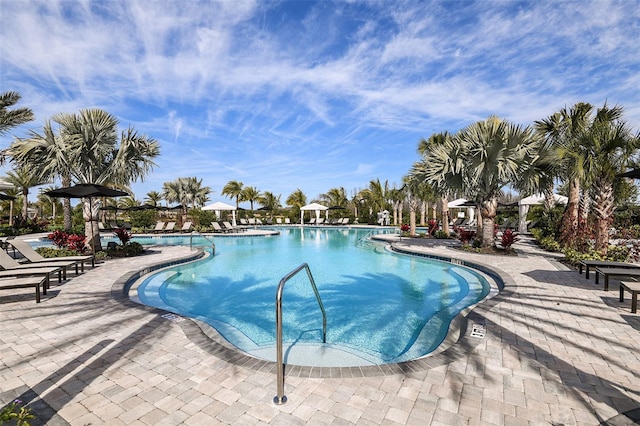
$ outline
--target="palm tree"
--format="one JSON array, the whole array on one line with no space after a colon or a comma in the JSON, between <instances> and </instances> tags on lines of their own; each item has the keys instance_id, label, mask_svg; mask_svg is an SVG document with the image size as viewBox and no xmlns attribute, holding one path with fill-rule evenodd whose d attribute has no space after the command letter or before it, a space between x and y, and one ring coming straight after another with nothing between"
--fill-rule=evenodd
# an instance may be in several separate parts
<instances>
[{"instance_id":1,"label":"palm tree","mask_svg":"<svg viewBox=\"0 0 640 426\"><path fill-rule=\"evenodd\" d=\"M31 164L36 165L35 170L43 180L51 181L55 179L60 179L63 187L67 187L71 186L71 173L70 169L71 165L66 154L67 149L67 145L64 139L52 129L50 121L46 121L43 130L42 135L34 131L29 131L28 137L24 139L16 139L9 148L4 151L4 154L11 156L14 161L18 163ZM69 199L66 198L62 200L63 206L63 228L70 231L72 225L71 204Z\"/></svg>"},{"instance_id":2,"label":"palm tree","mask_svg":"<svg viewBox=\"0 0 640 426\"><path fill-rule=\"evenodd\" d=\"M307 200L306 196L302 191L302 190L298 188L292 193L287 197L286 204L294 209L293 213L294 213L295 217L299 216L300 212L300 208L307 205Z\"/></svg>"},{"instance_id":3,"label":"palm tree","mask_svg":"<svg viewBox=\"0 0 640 426\"><path fill-rule=\"evenodd\" d=\"M240 199L243 201L249 201L250 203L250 208L252 212L254 209L254 202L260 198L262 194L258 190L256 187L244 187L241 194Z\"/></svg>"},{"instance_id":4,"label":"palm tree","mask_svg":"<svg viewBox=\"0 0 640 426\"><path fill-rule=\"evenodd\" d=\"M236 202L236 210L239 206L239 203L242 195L243 187L243 183L239 181L232 180L227 183L223 188L221 194L229 197L230 198L235 198Z\"/></svg>"},{"instance_id":5,"label":"palm tree","mask_svg":"<svg viewBox=\"0 0 640 426\"><path fill-rule=\"evenodd\" d=\"M163 198L161 193L157 191L151 191L146 194L146 198L144 200L145 203L153 206L156 207L158 206Z\"/></svg>"},{"instance_id":6,"label":"palm tree","mask_svg":"<svg viewBox=\"0 0 640 426\"><path fill-rule=\"evenodd\" d=\"M588 159L589 152L580 141L583 134L590 125L593 106L587 103L577 103L568 110L566 107L546 118L535 122L536 131L545 138L545 148L552 153L551 162L557 164L552 169L560 178L568 183L568 201L563 216L560 232L560 240L565 244L570 244L575 240L578 227L578 216L580 200L580 192L581 183L585 178L584 164Z\"/></svg>"},{"instance_id":7,"label":"palm tree","mask_svg":"<svg viewBox=\"0 0 640 426\"><path fill-rule=\"evenodd\" d=\"M497 209L497 200L503 187L516 180L535 160L535 155L539 148L540 140L529 128L523 128L493 116L485 120L470 125L457 134L446 143L433 147L427 157L414 167L413 174L440 188L464 190L479 207L482 220L482 247L492 247L494 243L494 221Z\"/></svg>"},{"instance_id":8,"label":"palm tree","mask_svg":"<svg viewBox=\"0 0 640 426\"><path fill-rule=\"evenodd\" d=\"M44 183L34 172L33 168L25 166L20 166L12 171L8 171L5 180L20 190L23 199L22 216L23 221L28 220L28 201L29 189Z\"/></svg>"},{"instance_id":9,"label":"palm tree","mask_svg":"<svg viewBox=\"0 0 640 426\"><path fill-rule=\"evenodd\" d=\"M159 155L159 143L146 135L139 135L131 126L118 136L118 121L116 117L100 109L84 109L75 114L57 114L52 120L60 126L59 134L55 135L50 126L46 124L44 136L33 134L28 140L15 142L9 149L14 160L38 170L41 177L52 178L64 178L69 177L74 183L91 183L124 188L132 182L145 177L154 165L153 159ZM98 200L92 199L83 199L85 227L89 247L101 250L98 227L96 223L99 211Z\"/></svg>"},{"instance_id":10,"label":"palm tree","mask_svg":"<svg viewBox=\"0 0 640 426\"><path fill-rule=\"evenodd\" d=\"M34 116L32 110L25 107L10 110L7 108L12 107L18 103L21 97L19 93L13 91L9 91L0 94L0 136L5 135L12 128L33 120L34 120Z\"/></svg>"},{"instance_id":11,"label":"palm tree","mask_svg":"<svg viewBox=\"0 0 640 426\"><path fill-rule=\"evenodd\" d=\"M326 193L320 194L319 199L324 202L325 202L331 207L335 206L340 207L346 207L348 201L344 187L335 187L337 188L332 188L328 191Z\"/></svg>"},{"instance_id":12,"label":"palm tree","mask_svg":"<svg viewBox=\"0 0 640 426\"><path fill-rule=\"evenodd\" d=\"M452 169L452 165L448 165L442 175L434 177L430 184L435 192L440 195L441 213L441 220L443 228L443 232L449 236L449 224L450 220L449 216L448 203L449 195L453 192L463 189L459 187L452 188L448 187L447 175ZM431 150L437 150L440 155L445 155L445 152L452 143L452 135L446 132L432 134L428 139L422 138L418 144L418 153L424 158L429 157Z\"/></svg>"},{"instance_id":13,"label":"palm tree","mask_svg":"<svg viewBox=\"0 0 640 426\"><path fill-rule=\"evenodd\" d=\"M271 218L273 215L273 211L274 211L281 207L280 200L281 195L276 195L269 191L265 191L256 201L271 213Z\"/></svg>"},{"instance_id":14,"label":"palm tree","mask_svg":"<svg viewBox=\"0 0 640 426\"><path fill-rule=\"evenodd\" d=\"M633 135L627 124L622 120L623 108L619 106L609 107L605 104L602 108L598 109L590 127L580 136L579 143L589 151L585 159L584 167L587 185L593 189L594 213L596 218L595 249L603 254L607 254L609 238L609 229L616 206L614 196L614 183L616 176L625 169L640 146L640 134Z\"/></svg>"}]
</instances>

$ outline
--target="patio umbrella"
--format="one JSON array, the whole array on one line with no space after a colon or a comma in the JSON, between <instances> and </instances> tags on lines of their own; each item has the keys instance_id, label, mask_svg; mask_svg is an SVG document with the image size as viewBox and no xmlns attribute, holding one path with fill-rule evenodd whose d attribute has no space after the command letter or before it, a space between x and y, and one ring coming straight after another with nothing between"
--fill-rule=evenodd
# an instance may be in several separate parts
<instances>
[{"instance_id":1,"label":"patio umbrella","mask_svg":"<svg viewBox=\"0 0 640 426\"><path fill-rule=\"evenodd\" d=\"M127 192L92 183L83 183L72 186L56 189L45 192L45 195L56 198L85 198L89 199L90 226L91 228L91 247L93 252L95 253L95 243L93 235L93 227L92 204L91 199L94 197L116 197L129 195Z\"/></svg>"},{"instance_id":2,"label":"patio umbrella","mask_svg":"<svg viewBox=\"0 0 640 426\"><path fill-rule=\"evenodd\" d=\"M619 177L623 177L639 179L640 177L640 169L636 169L620 174L616 175Z\"/></svg>"},{"instance_id":3,"label":"patio umbrella","mask_svg":"<svg viewBox=\"0 0 640 426\"><path fill-rule=\"evenodd\" d=\"M9 200L15 200L15 197L11 196L6 194L0 193L0 200L4 201Z\"/></svg>"}]
</instances>

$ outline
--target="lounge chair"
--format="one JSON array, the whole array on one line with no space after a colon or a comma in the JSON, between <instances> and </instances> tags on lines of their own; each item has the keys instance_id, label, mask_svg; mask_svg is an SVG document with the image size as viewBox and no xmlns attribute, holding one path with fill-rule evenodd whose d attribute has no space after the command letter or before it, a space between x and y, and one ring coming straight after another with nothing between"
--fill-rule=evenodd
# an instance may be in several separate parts
<instances>
[{"instance_id":1,"label":"lounge chair","mask_svg":"<svg viewBox=\"0 0 640 426\"><path fill-rule=\"evenodd\" d=\"M46 275L47 277L54 273L58 273L58 283L62 282L63 278L66 279L66 269L61 265L54 265L54 266L42 264L41 265L35 264L31 264L21 265L12 258L4 251L0 251L0 267L4 268L0 272L0 278L15 277L38 276ZM10 267L14 263L25 267ZM4 262L7 258L11 261Z\"/></svg>"},{"instance_id":2,"label":"lounge chair","mask_svg":"<svg viewBox=\"0 0 640 426\"><path fill-rule=\"evenodd\" d=\"M247 219L242 218L241 220L240 218L240 223L243 225L247 226L249 225L249 221L248 223Z\"/></svg>"},{"instance_id":3,"label":"lounge chair","mask_svg":"<svg viewBox=\"0 0 640 426\"><path fill-rule=\"evenodd\" d=\"M246 227L240 226L235 226L235 227L232 225L227 221L223 221L222 223L224 228L222 229L226 229L229 232L234 232L238 231L241 232L246 231Z\"/></svg>"},{"instance_id":4,"label":"lounge chair","mask_svg":"<svg viewBox=\"0 0 640 426\"><path fill-rule=\"evenodd\" d=\"M248 221L250 226L255 226L257 224L255 218L249 218Z\"/></svg>"},{"instance_id":5,"label":"lounge chair","mask_svg":"<svg viewBox=\"0 0 640 426\"><path fill-rule=\"evenodd\" d=\"M620 268L635 269L640 268L640 264L635 264L627 262L604 261L598 260L581 260L579 266L579 274L582 274L583 268L584 266L585 270L585 278L588 279L590 274L590 269L598 267L605 267Z\"/></svg>"},{"instance_id":6,"label":"lounge chair","mask_svg":"<svg viewBox=\"0 0 640 426\"><path fill-rule=\"evenodd\" d=\"M186 232L190 232L192 229L192 222L190 221L186 221L182 226L180 230L181 233Z\"/></svg>"},{"instance_id":7,"label":"lounge chair","mask_svg":"<svg viewBox=\"0 0 640 426\"><path fill-rule=\"evenodd\" d=\"M600 274L604 276L604 291L608 291L609 287L609 281L610 277L622 277L634 279L640 278L640 269L619 268L611 267L596 267L595 271L596 273L596 284L600 283L599 282L599 276Z\"/></svg>"},{"instance_id":8,"label":"lounge chair","mask_svg":"<svg viewBox=\"0 0 640 426\"><path fill-rule=\"evenodd\" d=\"M314 218L311 218L309 222L309 225L315 225L316 220L315 216Z\"/></svg>"},{"instance_id":9,"label":"lounge chair","mask_svg":"<svg viewBox=\"0 0 640 426\"><path fill-rule=\"evenodd\" d=\"M262 219L256 218L256 225L263 225L263 222L260 220Z\"/></svg>"},{"instance_id":10,"label":"lounge chair","mask_svg":"<svg viewBox=\"0 0 640 426\"><path fill-rule=\"evenodd\" d=\"M276 218L276 224L278 225L282 225L283 223L282 219L280 218Z\"/></svg>"},{"instance_id":11,"label":"lounge chair","mask_svg":"<svg viewBox=\"0 0 640 426\"><path fill-rule=\"evenodd\" d=\"M84 263L90 260L92 267L95 267L95 258L91 255L85 255L67 256L52 258L46 258L42 256L33 249L27 241L17 239L8 240L8 243L24 256L30 263L35 264L58 262L76 262L76 274L78 274L78 264L79 264L82 272L84 272Z\"/></svg>"},{"instance_id":12,"label":"lounge chair","mask_svg":"<svg viewBox=\"0 0 640 426\"><path fill-rule=\"evenodd\" d=\"M214 221L215 222L211 222L211 224L214 229L214 233L219 233L228 232L228 231L222 228L219 223Z\"/></svg>"},{"instance_id":13,"label":"lounge chair","mask_svg":"<svg viewBox=\"0 0 640 426\"><path fill-rule=\"evenodd\" d=\"M284 222L286 225L290 225L291 223L290 219L288 217L286 218L285 218Z\"/></svg>"},{"instance_id":14,"label":"lounge chair","mask_svg":"<svg viewBox=\"0 0 640 426\"><path fill-rule=\"evenodd\" d=\"M348 224L350 220L348 217L346 217L342 219L342 225L348 225Z\"/></svg>"},{"instance_id":15,"label":"lounge chair","mask_svg":"<svg viewBox=\"0 0 640 426\"><path fill-rule=\"evenodd\" d=\"M171 233L174 232L176 222L168 222L163 230L163 232L167 233Z\"/></svg>"},{"instance_id":16,"label":"lounge chair","mask_svg":"<svg viewBox=\"0 0 640 426\"><path fill-rule=\"evenodd\" d=\"M158 221L156 224L154 229L153 230L154 233L158 233L163 231L165 226L165 223L162 221Z\"/></svg>"},{"instance_id":17,"label":"lounge chair","mask_svg":"<svg viewBox=\"0 0 640 426\"><path fill-rule=\"evenodd\" d=\"M324 218L318 218L316 221L316 225L320 225L324 224Z\"/></svg>"},{"instance_id":18,"label":"lounge chair","mask_svg":"<svg viewBox=\"0 0 640 426\"><path fill-rule=\"evenodd\" d=\"M8 278L4 278L0 279L0 289L11 289L35 287L35 293L36 303L40 303L41 299L40 292L40 286L42 286L42 293L46 295L47 294L48 280L49 275L43 275L39 276L20 277Z\"/></svg>"}]
</instances>

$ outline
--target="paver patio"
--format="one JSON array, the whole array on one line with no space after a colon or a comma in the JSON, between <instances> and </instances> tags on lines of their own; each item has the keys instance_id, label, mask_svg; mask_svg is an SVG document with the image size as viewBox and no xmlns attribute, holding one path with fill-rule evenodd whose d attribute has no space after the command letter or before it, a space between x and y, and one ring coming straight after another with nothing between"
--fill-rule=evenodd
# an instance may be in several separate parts
<instances>
[{"instance_id":1,"label":"paver patio","mask_svg":"<svg viewBox=\"0 0 640 426\"><path fill-rule=\"evenodd\" d=\"M612 424L634 424L627 416L640 418L640 315L630 313L630 300L618 301L618 280L613 280L609 293L565 266L525 241L516 244L518 256L508 257L473 254L438 245L409 240L394 243L410 249L485 263L508 274L513 282L489 303L474 308L466 323L484 326L485 338L473 337L469 325L459 343L439 355L431 368L408 367L370 376L355 370L349 377L343 369L335 378L310 377L303 368L286 377L285 392L289 402L277 407L272 401L276 391L275 372L269 363L247 363L246 357L234 357L229 350L217 348L191 320L164 319L161 311L133 304L117 294L123 278L153 264L194 255L188 247L152 247L149 254L134 258L111 260L53 287L38 305L29 289L0 292L0 407L16 398L31 403L39 418L31 424L70 425L139 425L370 424L449 425L460 424L535 425L595 425L607 420Z\"/></svg>"}]
</instances>

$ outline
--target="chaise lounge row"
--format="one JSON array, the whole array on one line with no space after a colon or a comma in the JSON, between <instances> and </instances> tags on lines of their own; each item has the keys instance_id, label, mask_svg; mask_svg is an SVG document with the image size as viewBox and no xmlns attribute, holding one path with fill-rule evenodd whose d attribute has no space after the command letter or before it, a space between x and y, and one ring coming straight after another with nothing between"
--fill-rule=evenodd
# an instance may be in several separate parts
<instances>
[{"instance_id":1,"label":"chaise lounge row","mask_svg":"<svg viewBox=\"0 0 640 426\"><path fill-rule=\"evenodd\" d=\"M13 249L14 257L18 252L28 262L20 263L5 250L0 248L0 289L35 288L36 303L40 303L42 286L42 294L47 294L51 275L58 274L58 283L67 277L67 268L74 267L77 276L80 268L84 272L84 262L91 260L92 266L96 266L94 256L71 256L56 258L45 258L40 255L25 241L21 240L8 239L4 241L7 249Z\"/></svg>"}]
</instances>

